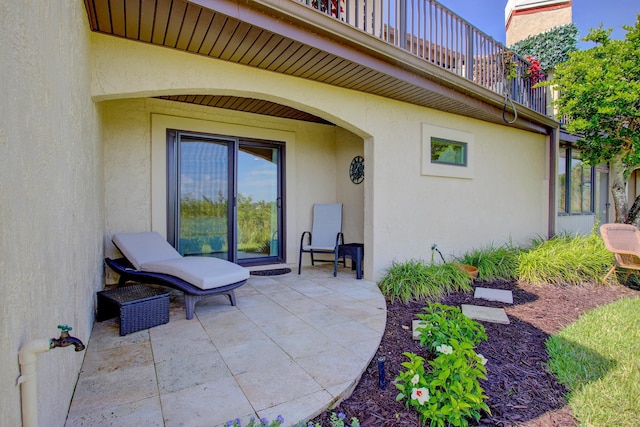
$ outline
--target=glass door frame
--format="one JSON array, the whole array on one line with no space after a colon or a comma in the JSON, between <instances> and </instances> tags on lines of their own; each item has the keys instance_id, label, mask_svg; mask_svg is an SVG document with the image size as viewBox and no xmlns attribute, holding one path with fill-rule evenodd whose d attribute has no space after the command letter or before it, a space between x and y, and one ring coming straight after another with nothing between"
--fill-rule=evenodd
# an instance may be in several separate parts
<instances>
[{"instance_id":1,"label":"glass door frame","mask_svg":"<svg viewBox=\"0 0 640 427\"><path fill-rule=\"evenodd\" d=\"M205 140L209 139L213 142L226 142L228 146L228 202L227 212L228 232L228 260L246 266L282 263L286 261L285 247L286 238L285 223L285 199L284 195L285 181L285 142L264 140L173 129L167 129L167 239L174 247L178 247L179 232L180 204L178 199L180 186L180 155L179 144L181 136ZM241 146L259 146L277 150L278 155L277 172L277 193L276 204L278 237L277 242L278 253L274 256L269 256L238 259L238 214L237 210L238 170L238 153Z\"/></svg>"}]
</instances>

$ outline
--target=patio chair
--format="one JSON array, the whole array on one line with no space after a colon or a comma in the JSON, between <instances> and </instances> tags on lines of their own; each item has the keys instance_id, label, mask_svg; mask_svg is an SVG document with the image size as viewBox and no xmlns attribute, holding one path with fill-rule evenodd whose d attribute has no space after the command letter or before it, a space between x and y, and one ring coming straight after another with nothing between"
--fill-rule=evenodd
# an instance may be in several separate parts
<instances>
[{"instance_id":1,"label":"patio chair","mask_svg":"<svg viewBox=\"0 0 640 427\"><path fill-rule=\"evenodd\" d=\"M344 243L344 238L341 230L342 226L342 204L314 204L313 211L313 218L312 231L306 231L302 233L300 244L298 274L301 274L302 253L311 253L311 262L314 266L316 262L334 262L334 278L337 274L338 254L339 245ZM314 254L334 254L334 260L319 259L315 259ZM306 234L308 237L308 244L304 244Z\"/></svg>"},{"instance_id":2,"label":"patio chair","mask_svg":"<svg viewBox=\"0 0 640 427\"><path fill-rule=\"evenodd\" d=\"M618 267L627 269L627 278L632 270L640 270L640 230L636 227L630 224L614 223L604 224L600 227L600 232L607 249L614 254L616 262L606 275L603 280L604 283L609 277Z\"/></svg>"},{"instance_id":3,"label":"patio chair","mask_svg":"<svg viewBox=\"0 0 640 427\"><path fill-rule=\"evenodd\" d=\"M212 257L197 256L183 257L157 232L141 232L139 233L119 233L114 235L112 240L115 246L121 251L125 258L115 259L106 258L105 263L121 276L117 285L122 286L128 281L160 285L176 289L184 293L186 316L187 320L193 318L196 303L201 300L212 295L227 295L232 306L236 305L234 289L246 283L249 276L248 270L232 262Z\"/></svg>"}]
</instances>

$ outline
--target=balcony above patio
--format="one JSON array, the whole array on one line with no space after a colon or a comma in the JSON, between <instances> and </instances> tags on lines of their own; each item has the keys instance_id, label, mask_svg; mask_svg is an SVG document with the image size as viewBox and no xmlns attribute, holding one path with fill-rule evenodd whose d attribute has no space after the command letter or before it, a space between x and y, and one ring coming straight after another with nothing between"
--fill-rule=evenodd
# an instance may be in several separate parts
<instances>
[{"instance_id":1,"label":"balcony above patio","mask_svg":"<svg viewBox=\"0 0 640 427\"><path fill-rule=\"evenodd\" d=\"M509 119L513 118L511 99L519 113L512 127L548 134L548 129L557 127L557 123L547 115L546 88L534 88L527 74L528 63L435 0L340 0L340 8L335 0L191 0L121 1L85 0L90 27L94 31L158 45L367 93L504 125L503 108L507 103ZM172 100L305 120L323 122L320 118L277 104L242 98L230 100L196 94L177 94L163 97Z\"/></svg>"}]
</instances>

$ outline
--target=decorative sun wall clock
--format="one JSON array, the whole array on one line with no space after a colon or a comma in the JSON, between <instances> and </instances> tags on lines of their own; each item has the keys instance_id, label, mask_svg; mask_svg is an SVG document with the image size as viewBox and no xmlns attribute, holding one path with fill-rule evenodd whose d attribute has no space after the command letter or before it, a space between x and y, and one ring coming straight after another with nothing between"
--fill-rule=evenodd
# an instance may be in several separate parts
<instances>
[{"instance_id":1,"label":"decorative sun wall clock","mask_svg":"<svg viewBox=\"0 0 640 427\"><path fill-rule=\"evenodd\" d=\"M352 161L349 168L349 174L351 181L355 184L360 184L364 179L364 158L361 156L355 156Z\"/></svg>"}]
</instances>

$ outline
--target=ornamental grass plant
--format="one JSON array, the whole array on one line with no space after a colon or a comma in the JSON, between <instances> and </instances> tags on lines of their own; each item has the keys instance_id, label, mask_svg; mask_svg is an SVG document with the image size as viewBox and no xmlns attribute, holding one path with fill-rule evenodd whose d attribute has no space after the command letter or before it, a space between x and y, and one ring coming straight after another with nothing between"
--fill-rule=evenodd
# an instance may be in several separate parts
<instances>
[{"instance_id":1,"label":"ornamental grass plant","mask_svg":"<svg viewBox=\"0 0 640 427\"><path fill-rule=\"evenodd\" d=\"M521 250L510 244L497 245L491 244L481 248L472 250L457 258L458 263L471 265L478 268L478 279L485 281L500 280L512 280L517 279L518 271L518 260Z\"/></svg>"},{"instance_id":2,"label":"ornamental grass plant","mask_svg":"<svg viewBox=\"0 0 640 427\"><path fill-rule=\"evenodd\" d=\"M597 233L593 232L587 235L560 235L548 240L535 240L531 249L520 253L518 262L517 275L519 280L535 285L544 284L570 285L593 284L600 283L614 262L614 256L607 250L601 237Z\"/></svg>"},{"instance_id":3,"label":"ornamental grass plant","mask_svg":"<svg viewBox=\"0 0 640 427\"><path fill-rule=\"evenodd\" d=\"M440 298L452 292L471 290L471 278L452 263L436 264L414 259L403 262L393 262L379 284L382 293L393 302L399 300L404 303L411 301Z\"/></svg>"},{"instance_id":4,"label":"ornamental grass plant","mask_svg":"<svg viewBox=\"0 0 640 427\"><path fill-rule=\"evenodd\" d=\"M487 282L498 280L512 281L516 280L536 285L545 284L570 285L599 284L615 261L613 254L607 250L600 235L594 231L587 235L560 235L548 240L544 239L534 239L529 249L521 249L509 244L497 245L491 244L481 248L472 250L454 259L456 263L450 262L437 263L417 259L401 262L393 262L379 284L382 293L393 302L397 300L403 302L436 299L453 292L471 290L472 279L457 267L457 263L470 265L478 268L478 279ZM611 275L610 284L617 283L619 276Z\"/></svg>"}]
</instances>

